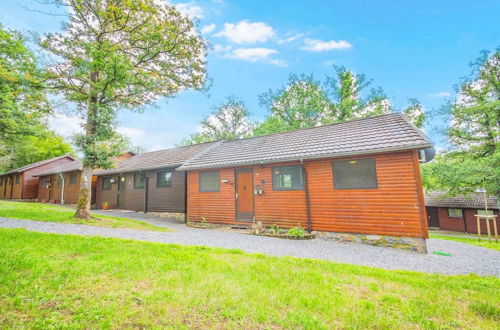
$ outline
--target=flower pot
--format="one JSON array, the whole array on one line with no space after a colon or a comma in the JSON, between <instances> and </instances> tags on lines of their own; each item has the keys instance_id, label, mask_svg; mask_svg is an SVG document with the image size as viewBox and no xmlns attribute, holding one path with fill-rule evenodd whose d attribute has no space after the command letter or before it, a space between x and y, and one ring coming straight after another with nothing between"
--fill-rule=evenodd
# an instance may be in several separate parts
<instances>
[{"instance_id":1,"label":"flower pot","mask_svg":"<svg viewBox=\"0 0 500 330\"><path fill-rule=\"evenodd\" d=\"M109 205L103 205L103 210L109 210Z\"/></svg>"}]
</instances>

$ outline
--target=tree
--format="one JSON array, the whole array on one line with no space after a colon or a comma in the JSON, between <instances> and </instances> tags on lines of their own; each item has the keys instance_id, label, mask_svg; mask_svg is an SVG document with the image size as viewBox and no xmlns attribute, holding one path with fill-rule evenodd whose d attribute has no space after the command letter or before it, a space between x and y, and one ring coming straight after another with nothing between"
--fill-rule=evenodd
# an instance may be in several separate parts
<instances>
[{"instance_id":1,"label":"tree","mask_svg":"<svg viewBox=\"0 0 500 330\"><path fill-rule=\"evenodd\" d=\"M448 136L452 144L461 150L471 152L477 156L487 156L492 155L497 151L500 137L500 49L491 54L484 52L481 57L471 64L472 68L472 72L470 76L464 79L458 89L458 95L456 100L451 105L451 124L448 132Z\"/></svg>"},{"instance_id":2,"label":"tree","mask_svg":"<svg viewBox=\"0 0 500 330\"><path fill-rule=\"evenodd\" d=\"M415 126L419 128L423 128L425 123L426 117L426 115L422 106L418 100L416 99L409 99L409 106L402 111L402 112L410 122L412 122Z\"/></svg>"},{"instance_id":3,"label":"tree","mask_svg":"<svg viewBox=\"0 0 500 330\"><path fill-rule=\"evenodd\" d=\"M74 154L74 153L70 145L63 140L63 138L52 131L44 131L37 135L26 136L24 139L17 144L15 152L12 157L11 163L11 167L15 168L39 161L67 154Z\"/></svg>"},{"instance_id":4,"label":"tree","mask_svg":"<svg viewBox=\"0 0 500 330\"><path fill-rule=\"evenodd\" d=\"M449 195L456 195L467 194L482 190L489 194L500 197L500 151L498 147L499 143L500 123L500 54L498 50L492 54L484 52L481 57L472 64L473 69L471 75L463 80L457 89L457 96L455 100L450 106L451 125L448 131L448 138L454 150L423 166L424 182L428 189L437 190L446 190Z\"/></svg>"},{"instance_id":5,"label":"tree","mask_svg":"<svg viewBox=\"0 0 500 330\"><path fill-rule=\"evenodd\" d=\"M12 166L13 150L28 136L36 135L46 130L45 122L50 109L43 87L41 71L37 66L35 55L28 48L23 37L20 33L7 29L0 25L0 156L2 160L0 170L4 170Z\"/></svg>"},{"instance_id":6,"label":"tree","mask_svg":"<svg viewBox=\"0 0 500 330\"><path fill-rule=\"evenodd\" d=\"M364 75L354 73L343 67L334 66L334 75L328 76L323 84L316 80L310 75L300 75L290 74L288 84L276 91L270 90L260 96L261 105L267 108L269 115L254 131L255 136L298 129L368 117L390 113L392 109L389 101L381 88L372 88L367 95L363 96L364 90L371 85L371 81L367 81Z\"/></svg>"},{"instance_id":7,"label":"tree","mask_svg":"<svg viewBox=\"0 0 500 330\"><path fill-rule=\"evenodd\" d=\"M114 130L117 111L122 108L139 109L161 97L171 97L188 88L202 89L205 78L206 45L191 20L163 1L146 0L123 1L119 0L67 0L58 2L68 6L69 20L63 33L48 34L40 40L40 47L53 56L49 67L47 81L53 91L62 95L68 100L75 103L85 120L84 127L85 133L77 138L76 142L83 155L83 168L76 217L85 219L90 217L90 197L92 172L94 168L109 168L112 164L112 156L116 154L119 139Z\"/></svg>"},{"instance_id":8,"label":"tree","mask_svg":"<svg viewBox=\"0 0 500 330\"><path fill-rule=\"evenodd\" d=\"M259 97L261 105L267 108L270 116L255 130L255 134L259 135L273 133L277 131L286 131L296 129L316 126L320 124L324 113L329 113L331 105L319 82L315 81L311 75L302 75L290 74L287 85L274 91L270 90Z\"/></svg>"},{"instance_id":9,"label":"tree","mask_svg":"<svg viewBox=\"0 0 500 330\"><path fill-rule=\"evenodd\" d=\"M332 103L331 112L324 115L322 119L323 124L339 122L391 113L391 105L385 94L381 88L372 88L367 96L363 97L363 91L372 84L372 80L366 80L365 76L361 74L356 74L342 66L334 66L334 76L326 76L325 88Z\"/></svg>"},{"instance_id":10,"label":"tree","mask_svg":"<svg viewBox=\"0 0 500 330\"><path fill-rule=\"evenodd\" d=\"M213 107L212 112L201 121L201 127L200 131L192 135L188 138L182 141L180 145L190 145L194 144L221 140L230 141L246 137L250 135L253 128L253 124L249 119L249 112L243 101L239 100L234 97L230 96L222 103L217 106Z\"/></svg>"}]
</instances>

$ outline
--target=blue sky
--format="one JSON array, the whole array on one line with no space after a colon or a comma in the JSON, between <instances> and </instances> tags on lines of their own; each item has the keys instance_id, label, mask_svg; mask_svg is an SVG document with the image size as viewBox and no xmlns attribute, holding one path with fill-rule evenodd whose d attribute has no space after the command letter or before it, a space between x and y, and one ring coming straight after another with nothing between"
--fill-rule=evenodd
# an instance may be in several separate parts
<instances>
[{"instance_id":1,"label":"blue sky","mask_svg":"<svg viewBox=\"0 0 500 330\"><path fill-rule=\"evenodd\" d=\"M230 94L242 99L250 109L253 119L261 120L267 111L259 106L258 96L270 88L277 88L285 84L289 73L311 73L321 80L332 71L331 64L345 66L372 79L375 86L381 86L397 108L405 107L408 98L418 98L428 111L436 110L452 96L459 78L470 73L469 62L478 57L481 50L493 50L500 45L500 1L423 0L409 1L261 1L211 0L207 1L174 1L180 10L198 20L199 27L213 46L208 58L208 74L213 84L208 94L191 91L184 92L171 99L160 99L155 106L142 113L120 112L120 130L131 138L134 143L152 150L171 147L196 130L199 122L212 106L221 102ZM60 31L62 17L53 17L23 7L49 12L57 12L56 8L40 5L32 0L11 0L0 3L0 23L23 32L35 31L40 33ZM61 134L67 135L79 128L77 119L67 114L57 114L51 123ZM437 145L443 145L439 135L429 128L427 132ZM430 127L440 126L440 119L436 117Z\"/></svg>"}]
</instances>

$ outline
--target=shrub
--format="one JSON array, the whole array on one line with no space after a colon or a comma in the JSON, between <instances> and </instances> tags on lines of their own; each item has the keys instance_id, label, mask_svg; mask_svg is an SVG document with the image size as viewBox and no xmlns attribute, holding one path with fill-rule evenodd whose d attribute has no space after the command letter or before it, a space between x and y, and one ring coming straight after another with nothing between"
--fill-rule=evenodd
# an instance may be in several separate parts
<instances>
[{"instance_id":1,"label":"shrub","mask_svg":"<svg viewBox=\"0 0 500 330\"><path fill-rule=\"evenodd\" d=\"M299 224L295 227L293 227L288 230L288 234L289 236L298 237L304 237L305 233L305 231Z\"/></svg>"}]
</instances>

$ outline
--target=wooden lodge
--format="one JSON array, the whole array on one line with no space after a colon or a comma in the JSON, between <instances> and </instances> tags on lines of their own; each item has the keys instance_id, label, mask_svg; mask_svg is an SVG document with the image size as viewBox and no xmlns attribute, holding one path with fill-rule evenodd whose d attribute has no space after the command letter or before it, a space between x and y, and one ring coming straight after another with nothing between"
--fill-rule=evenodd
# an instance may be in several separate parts
<instances>
[{"instance_id":1,"label":"wooden lodge","mask_svg":"<svg viewBox=\"0 0 500 330\"><path fill-rule=\"evenodd\" d=\"M74 157L67 155L62 156L37 162L0 174L0 199L27 200L36 200L38 197L39 180L38 173L49 170L55 167L75 161Z\"/></svg>"}]
</instances>

